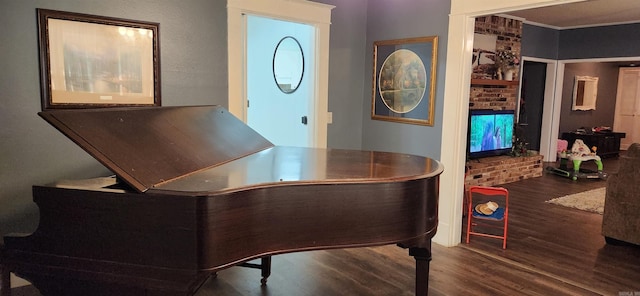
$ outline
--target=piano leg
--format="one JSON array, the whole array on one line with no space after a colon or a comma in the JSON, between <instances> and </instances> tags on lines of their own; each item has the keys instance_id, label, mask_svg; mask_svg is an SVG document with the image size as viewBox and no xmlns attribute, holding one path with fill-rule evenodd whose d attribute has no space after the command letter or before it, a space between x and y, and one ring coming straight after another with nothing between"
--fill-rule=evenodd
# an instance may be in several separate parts
<instances>
[{"instance_id":1,"label":"piano leg","mask_svg":"<svg viewBox=\"0 0 640 296\"><path fill-rule=\"evenodd\" d=\"M0 296L10 296L11 294L10 273L8 268L0 264Z\"/></svg>"},{"instance_id":2,"label":"piano leg","mask_svg":"<svg viewBox=\"0 0 640 296\"><path fill-rule=\"evenodd\" d=\"M415 291L415 296L421 296L428 295L429 270L429 266L431 259L431 252L430 248L421 248L413 247L409 249L409 255L414 257L416 261Z\"/></svg>"},{"instance_id":3,"label":"piano leg","mask_svg":"<svg viewBox=\"0 0 640 296\"><path fill-rule=\"evenodd\" d=\"M271 256L268 256L261 258L261 277L262 275L261 284L262 286L266 285L267 281L267 278L270 276L271 272Z\"/></svg>"},{"instance_id":4,"label":"piano leg","mask_svg":"<svg viewBox=\"0 0 640 296\"><path fill-rule=\"evenodd\" d=\"M240 264L240 266L245 267L260 269L261 271L261 277L262 275L261 284L262 286L266 285L267 281L267 278L270 276L271 272L271 256L266 256L261 258L261 263L259 264L252 263L246 262Z\"/></svg>"}]
</instances>

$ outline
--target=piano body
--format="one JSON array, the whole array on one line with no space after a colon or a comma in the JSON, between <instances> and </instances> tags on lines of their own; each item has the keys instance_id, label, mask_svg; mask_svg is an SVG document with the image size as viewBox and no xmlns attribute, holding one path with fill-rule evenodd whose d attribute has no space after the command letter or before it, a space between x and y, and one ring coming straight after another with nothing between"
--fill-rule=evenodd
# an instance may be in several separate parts
<instances>
[{"instance_id":1,"label":"piano body","mask_svg":"<svg viewBox=\"0 0 640 296\"><path fill-rule=\"evenodd\" d=\"M322 149L274 146L223 108L216 106L193 106L189 107L142 107L44 111L39 115L112 171L116 176L83 180L60 181L53 184L33 187L33 199L40 209L40 223L32 235L6 235L1 251L0 262L4 281L2 295L11 295L7 284L9 271L29 281L45 295L193 295L208 276L218 271L251 260L289 252L396 244L409 250L416 260L416 294L427 295L431 240L437 228L438 182L442 167L436 160L406 154L336 149Z\"/></svg>"}]
</instances>

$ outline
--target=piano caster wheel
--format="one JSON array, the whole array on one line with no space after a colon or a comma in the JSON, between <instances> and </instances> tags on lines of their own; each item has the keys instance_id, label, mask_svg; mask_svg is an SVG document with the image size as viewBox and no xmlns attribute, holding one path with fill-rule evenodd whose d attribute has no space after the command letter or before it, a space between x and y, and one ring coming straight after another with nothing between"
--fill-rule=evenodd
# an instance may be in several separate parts
<instances>
[{"instance_id":1,"label":"piano caster wheel","mask_svg":"<svg viewBox=\"0 0 640 296\"><path fill-rule=\"evenodd\" d=\"M267 278L265 277L260 280L261 283L261 286L266 286L267 282Z\"/></svg>"}]
</instances>

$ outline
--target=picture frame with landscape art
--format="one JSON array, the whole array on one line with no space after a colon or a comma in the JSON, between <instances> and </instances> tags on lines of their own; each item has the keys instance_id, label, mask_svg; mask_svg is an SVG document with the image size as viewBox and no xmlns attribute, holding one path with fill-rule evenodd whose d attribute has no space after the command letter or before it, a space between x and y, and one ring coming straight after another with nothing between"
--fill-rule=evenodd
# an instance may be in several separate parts
<instances>
[{"instance_id":1,"label":"picture frame with landscape art","mask_svg":"<svg viewBox=\"0 0 640 296\"><path fill-rule=\"evenodd\" d=\"M41 9L37 9L39 36L42 110L55 109L90 108L124 106L161 106L160 85L159 23L137 21L78 13Z\"/></svg>"},{"instance_id":2,"label":"picture frame with landscape art","mask_svg":"<svg viewBox=\"0 0 640 296\"><path fill-rule=\"evenodd\" d=\"M373 56L373 82L371 119L398 122L421 125L434 126L434 114L437 56L437 49L438 37L434 36L413 38L379 41L374 41Z\"/></svg>"}]
</instances>

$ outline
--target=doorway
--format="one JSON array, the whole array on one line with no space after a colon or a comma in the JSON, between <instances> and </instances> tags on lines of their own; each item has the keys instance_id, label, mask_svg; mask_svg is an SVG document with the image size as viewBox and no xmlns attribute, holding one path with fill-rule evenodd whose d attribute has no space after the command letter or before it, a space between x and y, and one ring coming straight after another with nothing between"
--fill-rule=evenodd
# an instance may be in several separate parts
<instances>
[{"instance_id":1,"label":"doorway","mask_svg":"<svg viewBox=\"0 0 640 296\"><path fill-rule=\"evenodd\" d=\"M315 123L311 115L315 113L313 109L313 91L315 81L313 75L315 67L313 57L315 34L312 26L304 24L273 19L252 15L246 15L247 19L247 111L247 124L274 144L280 146L312 147L311 132ZM286 67L277 73L276 66ZM291 88L291 82L295 82L295 88ZM277 61L283 61L278 66Z\"/></svg>"},{"instance_id":2,"label":"doorway","mask_svg":"<svg viewBox=\"0 0 640 296\"><path fill-rule=\"evenodd\" d=\"M546 78L547 64L542 62L524 61L521 88L518 111L518 129L521 129L530 150L540 151L540 142L542 127L542 118L544 101Z\"/></svg>"},{"instance_id":3,"label":"doorway","mask_svg":"<svg viewBox=\"0 0 640 296\"><path fill-rule=\"evenodd\" d=\"M300 1L276 0L265 1L261 0L227 0L228 56L228 107L229 111L244 122L248 123L248 108L249 104L248 89L248 65L247 56L248 28L247 15L258 16L282 21L310 25L315 33L315 45L308 59L313 60L315 67L311 69L308 76L314 80L313 88L309 89L310 96L309 109L314 111L307 116L309 138L307 147L327 148L328 103L329 28L331 19L331 10L334 6L314 2ZM268 60L272 61L273 55Z\"/></svg>"},{"instance_id":4,"label":"doorway","mask_svg":"<svg viewBox=\"0 0 640 296\"><path fill-rule=\"evenodd\" d=\"M627 150L632 143L640 142L640 68L634 67L621 67L619 71L614 122L614 131L627 133L625 137L621 139L620 146L621 150Z\"/></svg>"}]
</instances>

